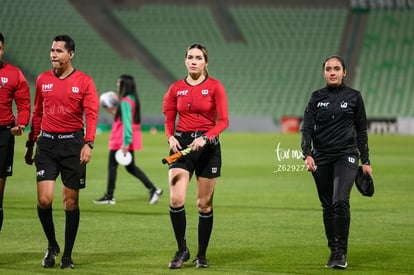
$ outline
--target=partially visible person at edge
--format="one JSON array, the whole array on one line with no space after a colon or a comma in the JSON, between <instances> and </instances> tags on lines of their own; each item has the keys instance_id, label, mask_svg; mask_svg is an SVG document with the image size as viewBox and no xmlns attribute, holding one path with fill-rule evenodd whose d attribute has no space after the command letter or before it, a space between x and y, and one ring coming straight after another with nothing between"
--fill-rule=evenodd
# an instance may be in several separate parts
<instances>
[{"instance_id":1,"label":"partially visible person at edge","mask_svg":"<svg viewBox=\"0 0 414 275\"><path fill-rule=\"evenodd\" d=\"M346 75L346 69L344 61L340 56L329 56L323 64L323 75L327 82L326 86L312 93L304 113L304 119L301 131L302 135L301 145L307 171L311 171L316 185L319 198L323 211L323 220L326 236L331 253L328 261L325 266L335 268L347 268L348 239L350 224L350 194L353 184L358 172L358 163L360 158L364 173L372 174L369 157L367 127L366 114L363 99L360 92L349 87L344 84L344 79Z\"/></svg>"},{"instance_id":2,"label":"partially visible person at edge","mask_svg":"<svg viewBox=\"0 0 414 275\"><path fill-rule=\"evenodd\" d=\"M194 261L197 268L207 268L206 252L213 226L213 194L217 179L220 175L221 169L221 153L219 136L229 125L226 93L220 81L210 78L207 68L208 62L208 54L206 48L199 44L193 44L186 50L185 63L188 73L185 78L171 85L164 98L163 109L165 116L165 129L170 149L170 155L190 146L193 147L192 152L169 166L170 206L170 217L178 248L174 256L169 264L169 268L174 269L181 268L184 262L190 258L190 253L186 241L186 215L185 208L186 190L194 172L196 173L197 203L199 213L198 234L198 253ZM178 121L175 132L175 121L178 114Z\"/></svg>"},{"instance_id":3,"label":"partially visible person at edge","mask_svg":"<svg viewBox=\"0 0 414 275\"><path fill-rule=\"evenodd\" d=\"M118 90L120 101L114 108L105 108L106 111L114 115L115 120L112 126L109 142L109 146L108 177L106 194L102 198L93 201L96 204L115 204L114 192L117 173L118 163L115 157L117 150L121 149L124 154L130 152L132 156L132 160L129 164L125 166L127 171L142 182L149 191L150 195L148 203L155 204L163 193L163 189L157 189L140 168L135 165L134 156L134 150L142 150L141 126L140 103L134 78L129 75L121 75L118 84Z\"/></svg>"},{"instance_id":4,"label":"partially visible person at edge","mask_svg":"<svg viewBox=\"0 0 414 275\"><path fill-rule=\"evenodd\" d=\"M5 48L5 41L4 36L0 32L0 157L0 230L1 232L3 221L3 202L5 186L7 177L12 176L14 153L15 136L19 136L23 134L24 130L28 124L30 118L31 104L29 87L22 73L18 68L6 63L1 62ZM13 99L17 108L17 120L14 115L12 107Z\"/></svg>"},{"instance_id":5,"label":"partially visible person at edge","mask_svg":"<svg viewBox=\"0 0 414 275\"><path fill-rule=\"evenodd\" d=\"M51 46L50 57L53 69L43 73L37 78L34 106L30 131L26 145L27 149L25 156L26 163L31 164L35 161L36 167L38 200L37 205L37 212L48 242L48 247L41 265L46 268L53 267L60 248L56 240L52 206L56 179L60 173L63 184L63 203L65 214L64 249L60 264L61 269L72 269L74 266L71 255L77 233L80 217L79 204L79 190L86 187L86 164L90 161L97 125L99 106L99 100L95 86L91 77L73 67L72 62L75 52L75 44L71 37L64 35L55 36ZM33 160L33 148L35 141L37 146L35 157ZM86 134L84 134L84 114L86 122Z\"/></svg>"}]
</instances>

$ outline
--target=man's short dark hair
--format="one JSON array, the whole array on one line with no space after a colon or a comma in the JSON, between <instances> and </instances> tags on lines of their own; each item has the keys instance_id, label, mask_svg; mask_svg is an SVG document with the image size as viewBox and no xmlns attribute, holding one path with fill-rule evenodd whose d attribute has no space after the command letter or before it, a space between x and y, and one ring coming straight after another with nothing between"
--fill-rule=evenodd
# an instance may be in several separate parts
<instances>
[{"instance_id":1,"label":"man's short dark hair","mask_svg":"<svg viewBox=\"0 0 414 275\"><path fill-rule=\"evenodd\" d=\"M53 41L61 41L65 42L65 46L64 47L69 51L67 52L74 51L75 51L75 44L73 40L70 36L66 35L59 35L55 37Z\"/></svg>"},{"instance_id":2,"label":"man's short dark hair","mask_svg":"<svg viewBox=\"0 0 414 275\"><path fill-rule=\"evenodd\" d=\"M3 37L2 33L0 33L0 43L1 41L4 45L4 35Z\"/></svg>"}]
</instances>

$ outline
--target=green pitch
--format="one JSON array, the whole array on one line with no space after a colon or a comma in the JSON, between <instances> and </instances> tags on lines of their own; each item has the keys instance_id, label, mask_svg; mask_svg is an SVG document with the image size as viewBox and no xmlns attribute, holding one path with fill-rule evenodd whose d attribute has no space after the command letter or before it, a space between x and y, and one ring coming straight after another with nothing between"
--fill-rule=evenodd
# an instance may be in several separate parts
<instances>
[{"instance_id":1,"label":"green pitch","mask_svg":"<svg viewBox=\"0 0 414 275\"><path fill-rule=\"evenodd\" d=\"M167 169L160 161L168 153L168 146L163 132L154 135L143 133L144 150L135 153L136 162L156 185L164 189L164 194L156 205L147 205L149 195L143 185L130 176L123 167L119 167L117 184L115 193L116 205L95 205L92 201L102 196L106 186L107 146L108 132L97 136L95 149L87 171L87 188L80 193L81 221L73 253L75 270L66 272L76 274L289 274L331 274L344 272L323 268L329 255L323 231L320 205L311 175L303 169L302 160L297 158L300 151L300 135L224 133L222 137L223 164L222 175L217 184L214 201L214 227L207 255L210 267L206 270L196 270L192 261L197 251L197 215L194 180L189 184L186 207L188 222L187 238L191 257L182 270L168 270L168 263L175 252L176 246L169 219ZM370 149L376 190L373 198L362 197L354 187L351 197L351 227L349 245L347 274L414 274L414 138L401 136L370 136ZM3 209L5 217L0 239L0 274L52 274L61 273L57 263L55 268L45 269L40 266L47 244L36 211L35 169L23 162L25 137L16 137L14 176L7 180ZM63 251L64 212L62 206L61 184L60 177L55 188L54 212L57 238Z\"/></svg>"}]
</instances>

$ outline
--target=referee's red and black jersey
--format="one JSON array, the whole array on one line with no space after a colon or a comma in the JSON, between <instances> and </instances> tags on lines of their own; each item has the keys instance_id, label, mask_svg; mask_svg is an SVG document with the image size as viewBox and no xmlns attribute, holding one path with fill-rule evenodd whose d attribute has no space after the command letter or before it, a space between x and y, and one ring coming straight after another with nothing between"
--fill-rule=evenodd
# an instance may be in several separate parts
<instances>
[{"instance_id":1,"label":"referee's red and black jersey","mask_svg":"<svg viewBox=\"0 0 414 275\"><path fill-rule=\"evenodd\" d=\"M165 129L167 138L174 135L175 124L178 113L178 121L176 130L184 132L199 131L207 131L205 134L211 139L217 136L227 128L229 123L228 114L227 97L223 86L220 81L207 77L203 82L197 85L193 86L189 84L183 79L172 84L164 97L163 110L166 118L165 123Z\"/></svg>"},{"instance_id":2,"label":"referee's red and black jersey","mask_svg":"<svg viewBox=\"0 0 414 275\"><path fill-rule=\"evenodd\" d=\"M85 141L94 141L97 125L97 121L99 109L99 100L94 82L90 76L78 70L76 70L70 75L64 79L60 79L55 75L53 69L40 75L37 80L33 114L28 141L35 142L41 130L52 133L61 133L74 132L84 128L84 115L85 113L86 130Z\"/></svg>"},{"instance_id":3,"label":"referee's red and black jersey","mask_svg":"<svg viewBox=\"0 0 414 275\"><path fill-rule=\"evenodd\" d=\"M28 125L30 117L31 107L30 93L28 84L21 71L17 68L9 64L0 62L0 126L11 125L9 124L15 123L18 125ZM14 99L18 112L17 121L13 114L12 105Z\"/></svg>"}]
</instances>

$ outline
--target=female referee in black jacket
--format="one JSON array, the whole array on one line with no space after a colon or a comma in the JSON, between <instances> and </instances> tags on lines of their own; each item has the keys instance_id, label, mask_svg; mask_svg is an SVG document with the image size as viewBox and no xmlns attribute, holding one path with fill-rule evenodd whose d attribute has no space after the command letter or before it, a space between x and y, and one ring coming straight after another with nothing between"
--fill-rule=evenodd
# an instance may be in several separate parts
<instances>
[{"instance_id":1,"label":"female referee in black jacket","mask_svg":"<svg viewBox=\"0 0 414 275\"><path fill-rule=\"evenodd\" d=\"M305 166L307 170L312 172L317 188L318 194L323 210L323 220L327 239L331 254L325 267L346 268L347 264L346 256L350 222L350 210L349 199L354 180L358 172L358 161L361 160L364 173L369 173L372 177L372 170L370 166L368 144L366 115L363 100L360 92L346 86L343 82L346 72L344 60L339 56L329 56L323 64L323 75L327 82L325 87L312 93L304 113L304 119L302 129L302 150L305 161Z\"/></svg>"}]
</instances>

